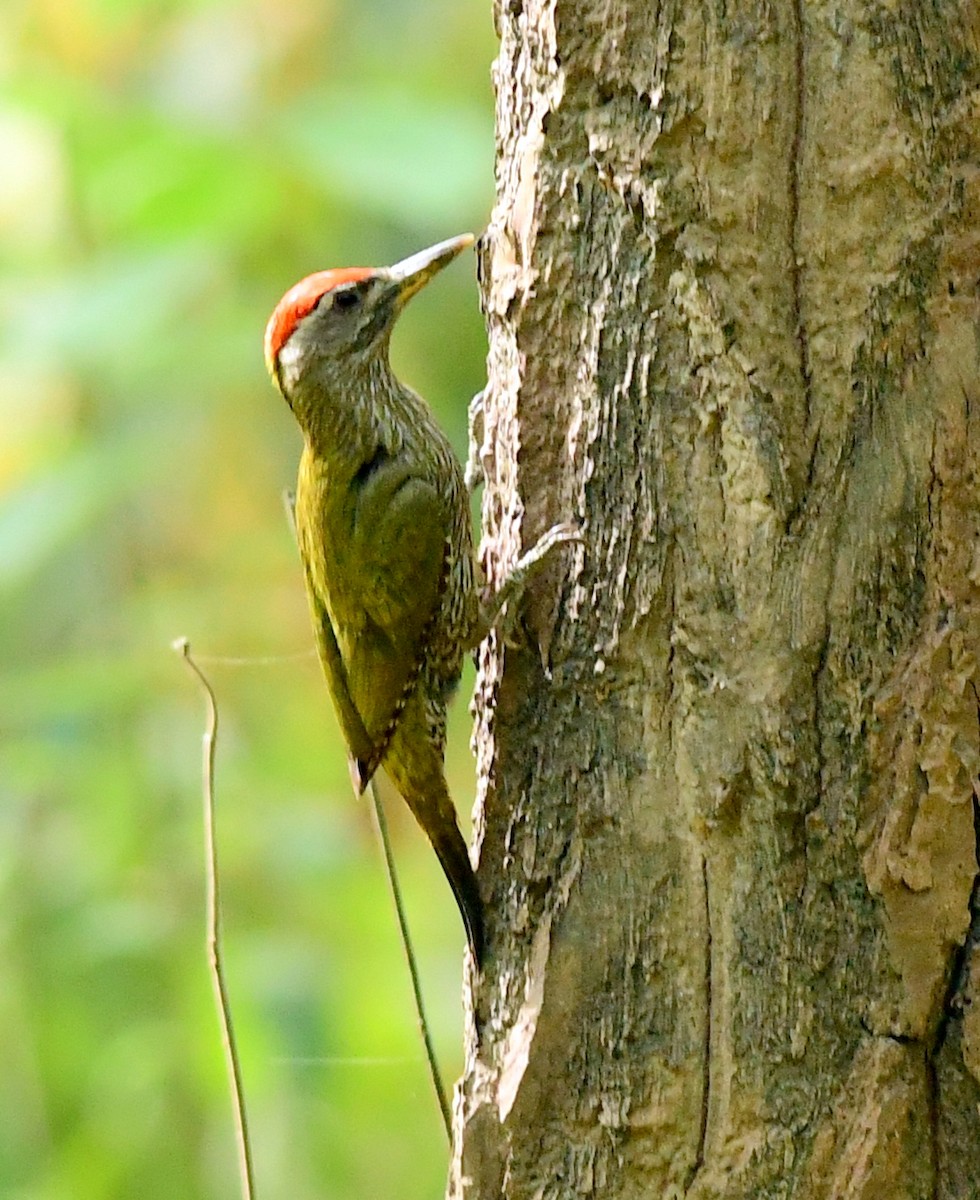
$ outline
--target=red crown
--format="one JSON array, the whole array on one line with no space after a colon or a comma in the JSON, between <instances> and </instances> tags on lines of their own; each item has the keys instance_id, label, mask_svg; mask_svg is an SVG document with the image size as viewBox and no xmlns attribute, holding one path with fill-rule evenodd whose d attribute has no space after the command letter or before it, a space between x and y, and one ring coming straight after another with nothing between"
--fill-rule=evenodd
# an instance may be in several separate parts
<instances>
[{"instance_id":1,"label":"red crown","mask_svg":"<svg viewBox=\"0 0 980 1200\"><path fill-rule=\"evenodd\" d=\"M267 367L272 374L280 352L303 318L313 310L324 294L344 284L361 281L373 273L374 268L354 267L320 271L305 277L288 290L277 305L270 318L265 331L264 348Z\"/></svg>"}]
</instances>

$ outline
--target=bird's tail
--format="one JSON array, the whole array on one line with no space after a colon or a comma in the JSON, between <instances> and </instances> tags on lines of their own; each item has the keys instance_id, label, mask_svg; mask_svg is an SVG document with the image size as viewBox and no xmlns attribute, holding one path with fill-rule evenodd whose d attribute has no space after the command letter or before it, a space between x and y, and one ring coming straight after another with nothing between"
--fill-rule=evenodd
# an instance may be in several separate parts
<instances>
[{"instance_id":1,"label":"bird's tail","mask_svg":"<svg viewBox=\"0 0 980 1200\"><path fill-rule=\"evenodd\" d=\"M395 730L383 761L384 767L431 843L454 894L464 925L477 968L481 968L485 944L482 900L465 841L460 831L445 776L440 738L433 734L431 717L421 693L417 691L408 703Z\"/></svg>"},{"instance_id":2,"label":"bird's tail","mask_svg":"<svg viewBox=\"0 0 980 1200\"><path fill-rule=\"evenodd\" d=\"M444 873L454 894L465 928L470 948L477 968L482 968L484 945L483 907L477 880L470 862L466 844L454 819L451 824L445 823L436 831L426 830Z\"/></svg>"}]
</instances>

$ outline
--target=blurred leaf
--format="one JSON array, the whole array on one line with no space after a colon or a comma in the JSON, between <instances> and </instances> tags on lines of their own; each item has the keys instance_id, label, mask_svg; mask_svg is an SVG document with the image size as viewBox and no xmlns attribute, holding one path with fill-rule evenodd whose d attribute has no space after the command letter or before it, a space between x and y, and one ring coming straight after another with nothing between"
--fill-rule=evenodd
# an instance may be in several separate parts
<instances>
[{"instance_id":1,"label":"blurred leaf","mask_svg":"<svg viewBox=\"0 0 980 1200\"><path fill-rule=\"evenodd\" d=\"M6 351L12 358L40 352L101 373L116 367L131 377L160 360L173 363L173 347L154 343L177 313L187 314L187 304L203 293L214 278L214 264L199 246L186 244L156 253L129 253L108 257L53 279L40 280L0 293L0 311L4 316Z\"/></svg>"},{"instance_id":2,"label":"blurred leaf","mask_svg":"<svg viewBox=\"0 0 980 1200\"><path fill-rule=\"evenodd\" d=\"M487 114L467 105L452 109L432 104L410 94L350 84L307 96L284 113L277 126L278 140L293 164L310 172L328 190L364 212L430 231L434 237L459 224L460 214L488 208L492 197L492 170L485 148L492 142L492 128Z\"/></svg>"}]
</instances>

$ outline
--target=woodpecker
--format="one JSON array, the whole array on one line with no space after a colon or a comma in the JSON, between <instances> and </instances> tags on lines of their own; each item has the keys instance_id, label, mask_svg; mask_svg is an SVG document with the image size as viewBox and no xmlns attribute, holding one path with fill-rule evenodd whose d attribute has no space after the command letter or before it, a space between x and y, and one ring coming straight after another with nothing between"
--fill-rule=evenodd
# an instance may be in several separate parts
<instances>
[{"instance_id":1,"label":"woodpecker","mask_svg":"<svg viewBox=\"0 0 980 1200\"><path fill-rule=\"evenodd\" d=\"M506 604L512 609L531 572L555 545L579 536L569 525L555 526L518 562L494 597L483 596L473 545L468 492L460 463L425 402L395 377L388 361L392 326L408 300L475 239L464 233L385 268L332 269L309 275L287 291L273 312L265 332L266 365L300 426L304 439L295 498L295 525L318 653L347 746L352 780L359 795L382 765L430 841L456 898L477 967L482 962L484 931L481 896L444 775L446 706L458 683L465 654L480 643Z\"/></svg>"}]
</instances>

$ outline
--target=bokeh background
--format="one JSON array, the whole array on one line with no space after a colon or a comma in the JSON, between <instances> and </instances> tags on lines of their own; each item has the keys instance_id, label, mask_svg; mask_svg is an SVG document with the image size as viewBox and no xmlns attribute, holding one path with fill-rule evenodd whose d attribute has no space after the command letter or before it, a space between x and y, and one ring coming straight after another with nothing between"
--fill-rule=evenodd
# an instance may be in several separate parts
<instances>
[{"instance_id":1,"label":"bokeh background","mask_svg":"<svg viewBox=\"0 0 980 1200\"><path fill-rule=\"evenodd\" d=\"M217 690L222 723L216 777L226 950L262 1198L440 1196L448 1157L418 1041L406 975L367 808L351 798L341 742L313 653L299 567L279 495L293 480L300 440L261 363L264 321L285 288L312 269L348 263L384 263L485 221L492 201L492 24L487 0L162 0L5 0L0 23L0 1190L2 1200L217 1199L239 1195L229 1101L204 952L200 763L204 704L170 642L186 635ZM469 255L412 303L393 345L396 369L428 397L462 453L467 400L481 383L485 347ZM450 1079L461 1067L459 982L463 935L449 892L421 836L400 806L389 806L439 1050ZM449 780L465 815L474 793L465 682L452 717Z\"/></svg>"}]
</instances>

